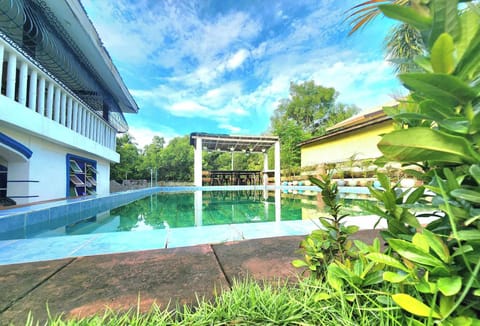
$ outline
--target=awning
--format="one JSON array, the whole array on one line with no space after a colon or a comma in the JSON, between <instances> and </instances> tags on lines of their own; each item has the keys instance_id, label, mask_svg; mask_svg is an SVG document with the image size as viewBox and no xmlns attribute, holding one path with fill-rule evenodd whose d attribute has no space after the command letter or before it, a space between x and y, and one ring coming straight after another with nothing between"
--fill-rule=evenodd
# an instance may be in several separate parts
<instances>
[{"instance_id":1,"label":"awning","mask_svg":"<svg viewBox=\"0 0 480 326\"><path fill-rule=\"evenodd\" d=\"M19 159L23 161L30 159L33 153L29 148L12 138L0 132L0 156L2 156L8 160L17 160Z\"/></svg>"}]
</instances>

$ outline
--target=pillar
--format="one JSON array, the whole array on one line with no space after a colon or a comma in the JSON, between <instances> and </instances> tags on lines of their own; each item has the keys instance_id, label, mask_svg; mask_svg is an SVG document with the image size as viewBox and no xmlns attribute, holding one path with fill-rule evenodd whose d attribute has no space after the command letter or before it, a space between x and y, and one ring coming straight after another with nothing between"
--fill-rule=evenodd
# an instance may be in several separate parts
<instances>
[{"instance_id":1,"label":"pillar","mask_svg":"<svg viewBox=\"0 0 480 326\"><path fill-rule=\"evenodd\" d=\"M15 100L15 96L16 76L16 69L17 61L16 56L12 53L10 53L9 56L8 61L6 85L6 96L14 100Z\"/></svg>"},{"instance_id":2,"label":"pillar","mask_svg":"<svg viewBox=\"0 0 480 326\"><path fill-rule=\"evenodd\" d=\"M52 119L53 105L54 90L54 86L52 82L49 82L48 87L47 93L46 108L46 117L50 119Z\"/></svg>"},{"instance_id":3,"label":"pillar","mask_svg":"<svg viewBox=\"0 0 480 326\"><path fill-rule=\"evenodd\" d=\"M194 152L194 185L198 187L202 187L202 141L201 137L196 139L196 144Z\"/></svg>"},{"instance_id":4,"label":"pillar","mask_svg":"<svg viewBox=\"0 0 480 326\"><path fill-rule=\"evenodd\" d=\"M67 113L66 120L66 125L70 130L72 127L72 117L73 113L72 112L72 99L69 95L68 97L67 102L67 106L66 115Z\"/></svg>"},{"instance_id":5,"label":"pillar","mask_svg":"<svg viewBox=\"0 0 480 326\"><path fill-rule=\"evenodd\" d=\"M268 184L268 172L267 174L268 168L268 153L265 151L263 154L264 158L263 177L263 185L266 187Z\"/></svg>"},{"instance_id":6,"label":"pillar","mask_svg":"<svg viewBox=\"0 0 480 326\"><path fill-rule=\"evenodd\" d=\"M281 183L280 156L280 142L278 141L276 141L274 145L274 152L275 174L275 186L278 187L279 187Z\"/></svg>"},{"instance_id":7,"label":"pillar","mask_svg":"<svg viewBox=\"0 0 480 326\"><path fill-rule=\"evenodd\" d=\"M54 121L59 122L60 122L60 110L61 96L60 89L57 87L56 86L54 92L53 113L53 117Z\"/></svg>"},{"instance_id":8,"label":"pillar","mask_svg":"<svg viewBox=\"0 0 480 326\"><path fill-rule=\"evenodd\" d=\"M45 78L41 77L38 83L38 88L37 107L37 112L43 116L45 115Z\"/></svg>"},{"instance_id":9,"label":"pillar","mask_svg":"<svg viewBox=\"0 0 480 326\"><path fill-rule=\"evenodd\" d=\"M60 124L63 124L61 125L66 126L66 120L67 116L66 109L67 98L65 93L63 92L61 92L60 99Z\"/></svg>"},{"instance_id":10,"label":"pillar","mask_svg":"<svg viewBox=\"0 0 480 326\"><path fill-rule=\"evenodd\" d=\"M19 85L18 102L23 105L26 106L27 102L27 92L28 70L28 66L26 62L22 62L20 66L19 79Z\"/></svg>"},{"instance_id":11,"label":"pillar","mask_svg":"<svg viewBox=\"0 0 480 326\"><path fill-rule=\"evenodd\" d=\"M33 69L30 75L29 93L28 106L31 110L36 111L37 111L37 98L38 86L37 88L38 80L37 71Z\"/></svg>"},{"instance_id":12,"label":"pillar","mask_svg":"<svg viewBox=\"0 0 480 326\"><path fill-rule=\"evenodd\" d=\"M0 91L2 87L3 77L3 68L4 52L4 48L3 44L0 44Z\"/></svg>"}]
</instances>

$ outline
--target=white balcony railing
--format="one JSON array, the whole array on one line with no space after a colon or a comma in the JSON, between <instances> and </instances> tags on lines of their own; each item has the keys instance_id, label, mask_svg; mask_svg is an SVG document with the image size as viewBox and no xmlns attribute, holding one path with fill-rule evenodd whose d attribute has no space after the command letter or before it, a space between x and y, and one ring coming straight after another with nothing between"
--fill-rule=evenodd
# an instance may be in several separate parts
<instances>
[{"instance_id":1,"label":"white balcony railing","mask_svg":"<svg viewBox=\"0 0 480 326\"><path fill-rule=\"evenodd\" d=\"M46 73L32 60L20 52L0 37L0 60L3 64L0 70L0 84L1 94L21 104L40 115L76 132L110 149L115 150L116 142L116 130L109 125L106 121L92 110L72 92L61 85Z\"/></svg>"}]
</instances>

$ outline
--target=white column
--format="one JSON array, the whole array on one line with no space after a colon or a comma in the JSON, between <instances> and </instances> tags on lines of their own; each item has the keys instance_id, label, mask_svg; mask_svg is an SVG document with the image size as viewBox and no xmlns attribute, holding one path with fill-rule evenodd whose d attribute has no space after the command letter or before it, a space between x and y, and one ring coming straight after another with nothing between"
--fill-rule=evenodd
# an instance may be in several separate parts
<instances>
[{"instance_id":1,"label":"white column","mask_svg":"<svg viewBox=\"0 0 480 326\"><path fill-rule=\"evenodd\" d=\"M81 118L79 121L81 124L80 133L84 136L86 136L87 129L86 122L87 117L86 116L86 109L82 106L79 107L81 114Z\"/></svg>"},{"instance_id":2,"label":"white column","mask_svg":"<svg viewBox=\"0 0 480 326\"><path fill-rule=\"evenodd\" d=\"M194 185L200 187L202 186L202 141L201 137L196 139L196 144L194 154Z\"/></svg>"},{"instance_id":3,"label":"white column","mask_svg":"<svg viewBox=\"0 0 480 326\"><path fill-rule=\"evenodd\" d=\"M72 130L78 132L78 102L76 101L75 100L73 104L72 125Z\"/></svg>"},{"instance_id":4,"label":"white column","mask_svg":"<svg viewBox=\"0 0 480 326\"><path fill-rule=\"evenodd\" d=\"M89 111L85 108L84 111L86 116L85 118L86 132L85 136L88 138L91 138L91 115Z\"/></svg>"},{"instance_id":5,"label":"white column","mask_svg":"<svg viewBox=\"0 0 480 326\"><path fill-rule=\"evenodd\" d=\"M54 94L54 100L53 113L53 117L54 121L59 122L60 120L60 102L61 96L60 89L57 87L55 87Z\"/></svg>"},{"instance_id":6,"label":"white column","mask_svg":"<svg viewBox=\"0 0 480 326\"><path fill-rule=\"evenodd\" d=\"M281 197L280 188L276 188L275 191L275 220L276 222L280 222L281 220Z\"/></svg>"},{"instance_id":7,"label":"white column","mask_svg":"<svg viewBox=\"0 0 480 326\"><path fill-rule=\"evenodd\" d=\"M268 173L267 175L268 167L268 153L266 152L263 153L264 158L264 162L263 173L264 171L263 178L263 185L266 187L268 184Z\"/></svg>"},{"instance_id":8,"label":"white column","mask_svg":"<svg viewBox=\"0 0 480 326\"><path fill-rule=\"evenodd\" d=\"M66 117L66 125L70 130L72 127L72 114L73 116L72 107L72 98L69 96L68 95L66 111L67 116Z\"/></svg>"},{"instance_id":9,"label":"white column","mask_svg":"<svg viewBox=\"0 0 480 326\"><path fill-rule=\"evenodd\" d=\"M38 109L36 108L37 102L37 94L38 90L37 86L38 82L37 71L33 69L30 75L29 93L28 106L31 110L35 111Z\"/></svg>"},{"instance_id":10,"label":"white column","mask_svg":"<svg viewBox=\"0 0 480 326\"><path fill-rule=\"evenodd\" d=\"M37 112L43 116L45 113L45 78L41 77L38 83L38 89L37 108Z\"/></svg>"},{"instance_id":11,"label":"white column","mask_svg":"<svg viewBox=\"0 0 480 326\"><path fill-rule=\"evenodd\" d=\"M9 56L8 61L6 85L6 96L14 100L15 100L15 96L16 76L16 67L17 61L16 56L12 53L10 53Z\"/></svg>"},{"instance_id":12,"label":"white column","mask_svg":"<svg viewBox=\"0 0 480 326\"><path fill-rule=\"evenodd\" d=\"M19 87L18 102L25 106L26 106L27 100L27 94L28 70L28 66L26 62L22 62L20 66L19 81Z\"/></svg>"},{"instance_id":13,"label":"white column","mask_svg":"<svg viewBox=\"0 0 480 326\"><path fill-rule=\"evenodd\" d=\"M278 141L276 141L274 147L274 154L275 174L275 185L276 187L280 186L281 181L280 158L280 142Z\"/></svg>"},{"instance_id":14,"label":"white column","mask_svg":"<svg viewBox=\"0 0 480 326\"><path fill-rule=\"evenodd\" d=\"M195 226L200 227L198 226L202 226L203 222L203 192L200 190L196 190L198 191L194 191L194 210Z\"/></svg>"},{"instance_id":15,"label":"white column","mask_svg":"<svg viewBox=\"0 0 480 326\"><path fill-rule=\"evenodd\" d=\"M61 92L60 95L60 122L64 127L66 124L66 94L63 92Z\"/></svg>"},{"instance_id":16,"label":"white column","mask_svg":"<svg viewBox=\"0 0 480 326\"><path fill-rule=\"evenodd\" d=\"M3 68L4 52L4 48L3 44L0 44L0 91L1 91L3 79Z\"/></svg>"},{"instance_id":17,"label":"white column","mask_svg":"<svg viewBox=\"0 0 480 326\"><path fill-rule=\"evenodd\" d=\"M49 82L48 87L47 93L46 110L46 117L50 119L52 119L53 106L54 90L54 86L52 82Z\"/></svg>"}]
</instances>

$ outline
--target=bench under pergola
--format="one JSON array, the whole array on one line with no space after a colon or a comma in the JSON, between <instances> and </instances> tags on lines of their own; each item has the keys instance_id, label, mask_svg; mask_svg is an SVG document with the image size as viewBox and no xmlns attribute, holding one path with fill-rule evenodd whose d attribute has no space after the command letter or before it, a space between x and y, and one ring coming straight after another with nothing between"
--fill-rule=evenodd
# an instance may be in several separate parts
<instances>
[{"instance_id":1,"label":"bench under pergola","mask_svg":"<svg viewBox=\"0 0 480 326\"><path fill-rule=\"evenodd\" d=\"M195 186L202 186L202 170L203 150L226 152L232 153L237 152L248 154L253 153L263 153L264 158L263 181L264 185L267 185L268 178L267 173L271 171L268 170L268 157L267 152L273 145L274 149L274 174L275 186L280 186L280 145L278 136L244 136L221 134L214 134L195 132L190 134L190 144L195 147L194 156L194 182Z\"/></svg>"}]
</instances>

